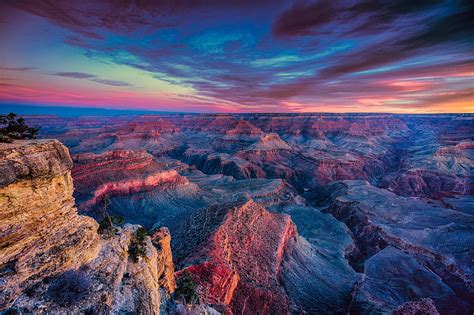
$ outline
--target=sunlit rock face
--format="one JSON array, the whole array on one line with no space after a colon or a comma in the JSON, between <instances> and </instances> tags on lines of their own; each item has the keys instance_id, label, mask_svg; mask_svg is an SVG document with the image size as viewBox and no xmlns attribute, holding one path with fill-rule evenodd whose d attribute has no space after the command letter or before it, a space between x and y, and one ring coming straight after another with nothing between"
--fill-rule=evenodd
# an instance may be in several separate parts
<instances>
[{"instance_id":1,"label":"sunlit rock face","mask_svg":"<svg viewBox=\"0 0 474 315\"><path fill-rule=\"evenodd\" d=\"M144 254L136 262L130 255L130 247L137 231L140 227L136 225L127 225L116 230L114 234L106 238L102 237L99 242L100 250L93 260L88 263L82 265L74 271L70 270L38 283L20 296L13 305L15 309L25 311L34 312L43 311L42 305L47 304L46 312L51 313L73 313L90 312L94 313L109 312L113 314L127 313L159 314L163 303L175 291L174 272L171 253L169 248L170 236L162 233L161 237L147 238L144 244Z\"/></svg>"},{"instance_id":2,"label":"sunlit rock face","mask_svg":"<svg viewBox=\"0 0 474 315\"><path fill-rule=\"evenodd\" d=\"M161 115L75 118L29 117L27 121L42 123L42 137L57 138L64 142L72 153L76 203L80 213L102 219L104 207L112 217L120 217L129 224L138 224L148 229L167 226L173 238L169 244L156 245L155 237L168 235L165 229L149 238L156 249L158 270L149 273L167 275L159 277L160 297L167 296L174 284L173 265L179 283L189 273L196 286L194 305L183 302L181 297L172 297L161 311L261 314L388 313L471 314L474 310L472 259L474 251L473 145L474 119L472 115L313 114L169 114ZM111 311L129 311L138 305L147 311L146 302L156 306L158 297L151 288L150 295L123 294L119 300L111 291L103 291ZM112 254L104 248L119 248L117 236L125 249L137 226L120 227L115 237L100 240L99 255L85 265L98 266ZM120 273L106 276L123 292L130 292L129 279ZM126 253L122 253L112 263L135 270ZM132 288L139 287L140 280L132 280ZM140 269L151 270L140 261ZM143 300L137 300L138 296L148 296Z\"/></svg>"},{"instance_id":3,"label":"sunlit rock face","mask_svg":"<svg viewBox=\"0 0 474 315\"><path fill-rule=\"evenodd\" d=\"M221 207L217 206L193 216L183 231L182 241L184 246L189 243L194 244L201 239L201 244L196 244L196 248L185 247L180 251L191 254L180 264L192 273L198 283L202 284L205 302L227 306L237 314L244 311L253 312L262 311L268 313L286 313L288 309L288 300L284 290L279 283L278 278L285 248L288 240L296 235L296 229L288 216L269 213L264 207L252 201L240 203L234 206ZM207 216L216 217L215 221L203 226L199 222L206 224L203 219Z\"/></svg>"},{"instance_id":4,"label":"sunlit rock face","mask_svg":"<svg viewBox=\"0 0 474 315\"><path fill-rule=\"evenodd\" d=\"M272 213L252 200L248 200L229 205L221 205L199 212L192 216L176 234L176 239L181 243L176 249L182 271L190 271L196 282L202 285L202 298L207 303L218 305L217 309L237 313L251 313L286 314L290 312L322 312L341 311L347 308L351 291L358 278L344 258L344 254L352 245L347 229L330 216L310 207L286 208L287 213L297 213L297 221L307 239L299 235L297 226L288 214ZM308 229L306 219L315 227L320 227L316 233ZM334 244L327 247L323 243L335 236ZM325 279L332 276L335 282L329 285ZM300 216L303 212L306 217Z\"/></svg>"},{"instance_id":5,"label":"sunlit rock face","mask_svg":"<svg viewBox=\"0 0 474 315\"><path fill-rule=\"evenodd\" d=\"M81 202L81 208L85 211L103 202L105 198L121 196L131 196L136 193L151 191L157 189L162 190L188 184L188 180L178 174L176 170L172 169L162 169L162 166L154 160L152 156L144 151L131 151L133 150L124 151L114 150L99 154L80 154L73 156L75 166L73 170L73 175L75 179L76 189L76 196Z\"/></svg>"},{"instance_id":6,"label":"sunlit rock face","mask_svg":"<svg viewBox=\"0 0 474 315\"><path fill-rule=\"evenodd\" d=\"M74 185L71 176L72 161L66 147L54 140L35 140L31 141L16 141L11 144L0 144L0 172L2 176L0 187L0 255L1 277L0 309L32 313L77 313L90 312L95 313L110 312L114 313L133 312L152 314L160 314L160 306L175 289L174 270L170 245L171 237L167 228L155 229L152 235L143 239L143 254L137 259L130 258L130 249L135 241L139 226L128 225L113 228L108 233L99 235L97 222L90 217L78 215L73 196Z\"/></svg>"},{"instance_id":7,"label":"sunlit rock face","mask_svg":"<svg viewBox=\"0 0 474 315\"><path fill-rule=\"evenodd\" d=\"M1 176L0 195L0 264L2 271L2 280L0 286L0 305L4 308L12 304L22 291L36 283L71 268L77 268L93 259L99 251L99 238L96 231L99 225L92 219L85 216L79 216L75 207L73 196L73 185L70 171L72 162L67 149L57 141L17 141L11 144L0 144L0 172Z\"/></svg>"}]
</instances>

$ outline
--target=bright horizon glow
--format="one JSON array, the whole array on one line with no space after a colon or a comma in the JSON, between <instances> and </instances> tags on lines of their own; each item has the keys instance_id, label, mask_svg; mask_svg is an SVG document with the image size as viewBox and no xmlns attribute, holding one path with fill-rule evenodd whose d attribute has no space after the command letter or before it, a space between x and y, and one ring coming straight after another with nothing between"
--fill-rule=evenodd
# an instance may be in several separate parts
<instances>
[{"instance_id":1,"label":"bright horizon glow","mask_svg":"<svg viewBox=\"0 0 474 315\"><path fill-rule=\"evenodd\" d=\"M423 113L474 113L474 26L469 14L474 8L470 2L441 3L437 5L402 3L377 7L364 0L354 3L316 1L300 2L266 2L244 1L237 6L216 1L213 5L156 3L124 5L118 9L113 1L61 1L54 5L47 1L7 1L0 3L0 104L19 104L173 112L274 113L294 112Z\"/></svg>"}]
</instances>

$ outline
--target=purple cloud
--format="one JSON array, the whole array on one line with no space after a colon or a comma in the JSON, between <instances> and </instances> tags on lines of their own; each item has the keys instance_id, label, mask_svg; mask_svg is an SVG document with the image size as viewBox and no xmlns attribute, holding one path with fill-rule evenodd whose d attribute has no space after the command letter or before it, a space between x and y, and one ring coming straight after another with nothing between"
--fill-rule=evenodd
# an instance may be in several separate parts
<instances>
[{"instance_id":1,"label":"purple cloud","mask_svg":"<svg viewBox=\"0 0 474 315\"><path fill-rule=\"evenodd\" d=\"M79 79L85 79L96 78L96 76L91 74L84 73L78 72L56 72L58 73L54 73L53 75L65 77Z\"/></svg>"},{"instance_id":2,"label":"purple cloud","mask_svg":"<svg viewBox=\"0 0 474 315\"><path fill-rule=\"evenodd\" d=\"M0 67L0 70L9 71L28 71L36 69L35 67Z\"/></svg>"},{"instance_id":3,"label":"purple cloud","mask_svg":"<svg viewBox=\"0 0 474 315\"><path fill-rule=\"evenodd\" d=\"M417 94L396 81L439 73L454 75L455 68L462 72L473 67L472 52L474 48L473 1L448 2L433 0L385 2L380 0L338 1L152 1L63 1L25 0L7 2L16 8L45 19L65 30L65 43L80 48L87 57L104 59L108 62L130 66L149 73L151 77L173 84L190 87L196 91L193 97L203 102L233 104L247 108L251 106L271 106L289 101L311 104L339 102L346 105L359 99L388 97L413 100L412 104L424 104L425 95ZM457 86L433 77L428 84L415 83L418 90L429 86L432 94L452 93L461 95L465 82ZM79 72L58 72L53 75L86 80L110 86L127 87L133 85L127 82L105 79L95 75Z\"/></svg>"},{"instance_id":4,"label":"purple cloud","mask_svg":"<svg viewBox=\"0 0 474 315\"><path fill-rule=\"evenodd\" d=\"M52 75L70 78L77 79L85 79L94 82L106 85L115 86L120 86L124 87L128 86L132 86L130 83L122 81L113 80L109 80L100 78L95 75L86 73L78 72L56 72L58 73L53 73Z\"/></svg>"}]
</instances>

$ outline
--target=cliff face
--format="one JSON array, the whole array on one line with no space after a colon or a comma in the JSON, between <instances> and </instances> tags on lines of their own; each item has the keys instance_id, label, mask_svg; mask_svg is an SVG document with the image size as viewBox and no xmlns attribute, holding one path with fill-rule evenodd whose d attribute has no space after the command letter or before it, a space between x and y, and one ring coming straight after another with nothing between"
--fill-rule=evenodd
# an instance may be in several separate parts
<instances>
[{"instance_id":1,"label":"cliff face","mask_svg":"<svg viewBox=\"0 0 474 315\"><path fill-rule=\"evenodd\" d=\"M404 304L422 297L430 297L441 314L453 312L459 314L469 314L473 308L471 304L474 294L472 256L473 232L467 228L474 225L474 218L467 213L430 204L422 200L398 196L385 190L374 187L364 181L344 181L331 184L332 197L331 206L327 209L333 216L346 224L352 232L357 248L349 257L356 269L363 265L364 278L356 289L350 311L357 313L364 313L374 309L392 311Z\"/></svg>"},{"instance_id":2,"label":"cliff face","mask_svg":"<svg viewBox=\"0 0 474 315\"><path fill-rule=\"evenodd\" d=\"M344 251L350 246L349 237L341 224L327 215L302 206L293 207L289 214L298 213L297 221L303 232L310 239L312 243L300 236L294 223L288 214L270 212L262 205L251 200L225 205L220 205L198 212L186 223L182 231L177 231L175 235L180 244L176 246L177 262L183 269L177 273L179 281L187 271L199 286L201 301L205 304L210 304L223 313L244 314L280 314L299 313L320 314L337 313L345 308L352 289L357 279L355 274L344 260ZM310 230L302 222L322 226L318 229ZM330 246L326 245L325 236L334 243ZM326 281L329 273L333 282ZM187 256L183 259L179 259L182 253Z\"/></svg>"},{"instance_id":3,"label":"cliff face","mask_svg":"<svg viewBox=\"0 0 474 315\"><path fill-rule=\"evenodd\" d=\"M131 196L137 193L147 193L156 190L160 191L170 189L189 184L187 179L179 175L177 171L173 169L164 169L163 165L155 161L151 155L144 151L122 150L106 151L100 154L80 154L72 156L75 164L72 172L75 182L76 197L81 204L79 211L93 209L97 204L101 204L105 196L110 197L122 197Z\"/></svg>"},{"instance_id":4,"label":"cliff face","mask_svg":"<svg viewBox=\"0 0 474 315\"><path fill-rule=\"evenodd\" d=\"M1 144L0 151L0 263L1 268L0 305L9 306L24 289L41 280L70 268L77 268L93 259L97 255L99 248L98 225L93 219L78 215L72 195L73 188L70 170L73 164L66 148L56 141L36 141L32 142L17 142L13 144Z\"/></svg>"},{"instance_id":5,"label":"cliff face","mask_svg":"<svg viewBox=\"0 0 474 315\"><path fill-rule=\"evenodd\" d=\"M122 228L114 227L107 233L98 235L98 224L92 218L78 215L72 194L74 190L71 175L72 161L66 148L56 140L18 141L12 144L0 144L0 310L12 307L26 312L41 313L57 313L89 311L136 312L158 315L163 293L170 294L175 290L174 271L170 247L170 235L166 228L158 229L151 237L138 235L139 226L126 225ZM140 247L140 255L133 255L132 247Z\"/></svg>"},{"instance_id":6,"label":"cliff face","mask_svg":"<svg viewBox=\"0 0 474 315\"><path fill-rule=\"evenodd\" d=\"M216 305L224 312L244 313L283 314L288 312L288 299L278 279L284 251L287 241L296 235L296 230L288 215L273 214L269 212L261 205L251 200L245 202L241 201L235 205L218 207L202 212L192 219L185 231L186 235L185 244L191 244L201 239L206 240L196 247L202 247L198 250L185 249L193 254L185 260L186 270L192 274L194 279L201 287L201 297L205 303ZM198 223L194 220L204 221L206 217L212 217L212 222ZM204 231L214 231L209 235L203 235Z\"/></svg>"}]
</instances>

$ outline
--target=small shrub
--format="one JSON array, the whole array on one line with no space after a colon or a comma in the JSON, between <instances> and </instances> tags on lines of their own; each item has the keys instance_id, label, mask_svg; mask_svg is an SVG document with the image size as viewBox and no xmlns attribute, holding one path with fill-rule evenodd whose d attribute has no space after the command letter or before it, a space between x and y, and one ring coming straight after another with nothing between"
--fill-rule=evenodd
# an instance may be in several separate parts
<instances>
[{"instance_id":1,"label":"small shrub","mask_svg":"<svg viewBox=\"0 0 474 315\"><path fill-rule=\"evenodd\" d=\"M146 257L146 238L148 235L148 233L146 229L142 227L139 227L132 237L131 242L128 249L129 254L135 263L137 263L139 259L139 257Z\"/></svg>"},{"instance_id":2,"label":"small shrub","mask_svg":"<svg viewBox=\"0 0 474 315\"><path fill-rule=\"evenodd\" d=\"M112 215L110 216L113 224L121 225L125 223L125 218L123 216L119 215Z\"/></svg>"},{"instance_id":3,"label":"small shrub","mask_svg":"<svg viewBox=\"0 0 474 315\"><path fill-rule=\"evenodd\" d=\"M98 233L102 235L107 235L112 233L113 231L113 226L108 218L103 218L99 223Z\"/></svg>"},{"instance_id":4,"label":"small shrub","mask_svg":"<svg viewBox=\"0 0 474 315\"><path fill-rule=\"evenodd\" d=\"M99 223L98 233L102 235L107 238L114 235L118 231L115 225L120 225L125 222L124 217L119 215L109 215L108 210L109 205L110 207L110 201L108 196L106 195L103 200L103 204L99 212L102 219Z\"/></svg>"},{"instance_id":5,"label":"small shrub","mask_svg":"<svg viewBox=\"0 0 474 315\"><path fill-rule=\"evenodd\" d=\"M178 300L183 300L185 304L199 304L199 298L196 291L198 285L193 279L191 273L186 269L180 276L177 280L177 287L175 293Z\"/></svg>"},{"instance_id":6,"label":"small shrub","mask_svg":"<svg viewBox=\"0 0 474 315\"><path fill-rule=\"evenodd\" d=\"M86 298L89 292L91 286L91 282L82 272L75 270L68 270L58 277L52 284L48 289L47 296L48 294L49 299L53 301L58 304L69 306L75 305Z\"/></svg>"},{"instance_id":7,"label":"small shrub","mask_svg":"<svg viewBox=\"0 0 474 315\"><path fill-rule=\"evenodd\" d=\"M0 142L5 142L9 143L16 139L35 139L39 131L39 128L29 126L25 124L24 118L17 118L17 114L11 113L7 115L0 115Z\"/></svg>"}]
</instances>

